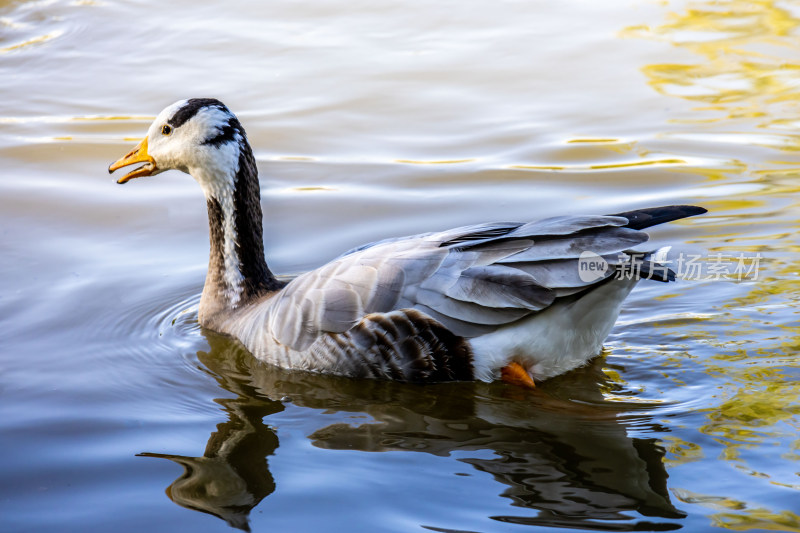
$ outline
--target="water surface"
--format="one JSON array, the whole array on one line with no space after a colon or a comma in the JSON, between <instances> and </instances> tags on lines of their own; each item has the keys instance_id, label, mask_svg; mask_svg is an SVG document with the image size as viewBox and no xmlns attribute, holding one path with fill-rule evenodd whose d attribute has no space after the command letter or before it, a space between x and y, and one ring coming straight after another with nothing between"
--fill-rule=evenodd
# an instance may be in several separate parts
<instances>
[{"instance_id":1,"label":"water surface","mask_svg":"<svg viewBox=\"0 0 800 533\"><path fill-rule=\"evenodd\" d=\"M800 398L798 354L800 119L798 52L800 5L796 1L442 2L231 2L220 4L45 0L0 2L0 221L0 443L0 514L3 531L231 531L363 531L708 530L715 529L800 531ZM489 220L524 220L566 213L608 213L669 202L704 205L710 214L654 230L654 242L703 256L704 270L674 284L642 283L630 297L602 355L590 365L525 392L502 384L452 384L428 387L342 379L281 371L261 365L236 343L199 328L195 319L207 261L206 213L200 188L184 174L170 173L118 187L104 169L142 137L154 115L175 99L217 96L241 117L261 170L267 259L275 272L297 275L367 241ZM743 280L727 279L710 265L745 258L759 267Z\"/></svg>"}]
</instances>

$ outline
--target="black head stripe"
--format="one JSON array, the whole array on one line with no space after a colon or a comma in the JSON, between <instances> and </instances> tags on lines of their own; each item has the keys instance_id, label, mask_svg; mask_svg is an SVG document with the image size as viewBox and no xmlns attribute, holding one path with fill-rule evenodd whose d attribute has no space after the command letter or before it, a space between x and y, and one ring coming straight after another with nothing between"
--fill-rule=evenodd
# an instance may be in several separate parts
<instances>
[{"instance_id":1,"label":"black head stripe","mask_svg":"<svg viewBox=\"0 0 800 533\"><path fill-rule=\"evenodd\" d=\"M236 117L231 117L226 124L217 130L217 134L204 140L202 144L218 147L224 143L236 140L237 133L241 138L245 136L241 125Z\"/></svg>"},{"instance_id":2,"label":"black head stripe","mask_svg":"<svg viewBox=\"0 0 800 533\"><path fill-rule=\"evenodd\" d=\"M175 128L178 128L195 116L201 109L208 107L215 107L227 111L226 107L223 103L216 99L210 98L196 98L192 99L189 99L186 104L179 109L167 122Z\"/></svg>"}]
</instances>

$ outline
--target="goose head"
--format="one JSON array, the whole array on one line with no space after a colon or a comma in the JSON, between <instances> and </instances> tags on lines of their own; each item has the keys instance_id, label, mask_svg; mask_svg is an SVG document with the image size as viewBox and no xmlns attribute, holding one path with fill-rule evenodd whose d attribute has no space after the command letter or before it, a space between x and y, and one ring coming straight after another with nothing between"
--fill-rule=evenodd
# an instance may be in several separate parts
<instances>
[{"instance_id":1,"label":"goose head","mask_svg":"<svg viewBox=\"0 0 800 533\"><path fill-rule=\"evenodd\" d=\"M209 268L200 309L201 323L206 317L225 313L280 286L267 268L263 253L260 190L256 163L244 130L236 116L219 100L208 98L196 98L176 102L161 111L149 128L145 137L133 150L109 166L109 172L133 165L140 165L117 180L120 185L136 178L151 176L173 169L190 174L201 186L206 196L209 218L211 245Z\"/></svg>"},{"instance_id":2,"label":"goose head","mask_svg":"<svg viewBox=\"0 0 800 533\"><path fill-rule=\"evenodd\" d=\"M118 183L123 184L133 179L158 174L167 170L175 169L190 174L196 179L208 196L216 196L232 184L240 165L240 157L249 150L244 130L235 115L219 100L208 98L197 98L175 102L164 109L149 127L146 137L130 152L109 166L109 173L137 163L141 165L118 179Z\"/></svg>"}]
</instances>

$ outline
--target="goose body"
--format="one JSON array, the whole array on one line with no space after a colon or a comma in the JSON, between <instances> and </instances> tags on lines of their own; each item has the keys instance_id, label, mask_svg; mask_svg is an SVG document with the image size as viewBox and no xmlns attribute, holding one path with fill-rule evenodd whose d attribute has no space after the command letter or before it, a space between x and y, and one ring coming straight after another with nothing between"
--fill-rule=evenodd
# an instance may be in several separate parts
<instances>
[{"instance_id":1,"label":"goose body","mask_svg":"<svg viewBox=\"0 0 800 533\"><path fill-rule=\"evenodd\" d=\"M489 223L377 242L354 249L323 266L285 283L275 279L264 259L260 192L256 162L240 122L222 103L214 99L181 100L163 110L150 127L146 138L132 151L109 167L109 171L137 163L144 164L117 180L121 183L174 168L191 174L202 187L207 201L211 246L209 267L199 309L200 325L239 339L257 358L281 367L350 376L384 378L416 382L502 379L527 386L579 366L600 353L604 341L618 317L622 303L641 277L671 282L675 275L648 255L637 257L627 251L647 240L646 227L706 212L701 207L669 206L601 216L563 216L532 222ZM590 276L579 269L587 253L609 267ZM633 275L618 275L621 269Z\"/></svg>"}]
</instances>

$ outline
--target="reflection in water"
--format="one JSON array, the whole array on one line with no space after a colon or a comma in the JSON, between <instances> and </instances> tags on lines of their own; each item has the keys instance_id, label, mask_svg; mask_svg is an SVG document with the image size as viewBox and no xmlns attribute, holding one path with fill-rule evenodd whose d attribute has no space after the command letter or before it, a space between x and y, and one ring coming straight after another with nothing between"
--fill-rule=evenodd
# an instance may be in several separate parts
<instances>
[{"instance_id":1,"label":"reflection in water","mask_svg":"<svg viewBox=\"0 0 800 533\"><path fill-rule=\"evenodd\" d=\"M216 432L212 433L202 457L188 457L166 454L144 453L140 456L166 458L184 466L184 474L173 482L167 490L167 495L176 503L187 508L208 513L223 519L233 527L249 531L248 518L250 511L264 498L275 490L275 483L269 469L266 458L274 453L278 445L278 438L274 431L262 422L264 417L282 411L284 406L279 402L260 397L244 383L236 379L233 375L215 374L221 387L238 395L237 399L221 399L217 400L228 414L229 420L218 425Z\"/></svg>"},{"instance_id":2,"label":"reflection in water","mask_svg":"<svg viewBox=\"0 0 800 533\"><path fill-rule=\"evenodd\" d=\"M626 418L653 431L665 431L631 408L603 403L599 388L605 379L598 364L574 372L564 379L553 380L553 392L517 390L502 384L462 383L423 386L295 373L263 365L231 340L208 333L211 350L197 355L222 388L238 397L220 401L229 417L210 437L203 458L147 453L141 455L171 459L185 467L185 472L166 492L178 505L216 515L239 529L249 530L248 513L276 488L266 458L278 448L278 434L261 419L283 410L283 401L306 409L366 413L373 421L357 426L337 422L318 429L309 436L315 446L323 449L374 451L413 451L445 456L457 451L491 450L495 457L461 459L506 486L502 493L515 506L535 514L493 516L495 520L519 524L621 531L678 529L684 514L673 506L668 495L662 449L653 438L629 438L624 422ZM661 520L636 519L636 514ZM557 399L577 396L580 401Z\"/></svg>"},{"instance_id":3,"label":"reflection in water","mask_svg":"<svg viewBox=\"0 0 800 533\"><path fill-rule=\"evenodd\" d=\"M799 68L796 62L796 31L800 25L800 19L776 0L734 0L725 2L708 1L690 2L686 10L668 15L669 21L656 27L638 26L625 29L623 35L664 40L700 56L700 61L691 63L650 64L643 68L651 86L662 94L701 103L707 106L694 111L711 111L711 117L692 121L706 122L756 119L767 122L766 126L786 130L784 115L777 107L796 104L800 96L796 90Z\"/></svg>"},{"instance_id":4,"label":"reflection in water","mask_svg":"<svg viewBox=\"0 0 800 533\"><path fill-rule=\"evenodd\" d=\"M679 461L695 461L703 459L701 443L710 435L719 448L718 460L735 469L742 484L769 490L776 486L785 489L765 502L754 493L739 500L723 485L706 494L672 486L673 493L681 501L713 510L709 517L714 526L737 530L758 529L800 531L795 491L800 490L797 480L798 418L800 414L800 386L797 377L798 327L795 309L800 290L797 280L797 220L798 166L796 155L800 149L797 114L798 86L797 42L800 31L800 14L795 3L776 0L734 0L723 2L694 0L668 15L665 23L655 26L638 26L625 29L623 36L662 40L692 54L679 62L651 64L642 69L651 87L661 94L690 102L697 107L676 122L695 125L689 132L668 133L669 138L693 141L709 146L716 144L738 145L751 152L737 176L732 173L722 176L727 182L747 180L759 188L729 195L706 208L728 219L707 236L713 253L758 253L767 259L758 282L741 286L737 295L715 305L720 315L705 324L696 321L688 327L661 324L662 333L674 339L687 334L697 339L713 331L721 332L709 338L707 352L696 342L692 353L703 368L703 380L714 379L717 385L709 390L708 407L698 411L697 428L696 442L675 441ZM720 293L731 290L717 283ZM709 174L709 181L720 178Z\"/></svg>"}]
</instances>

